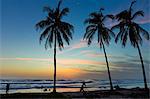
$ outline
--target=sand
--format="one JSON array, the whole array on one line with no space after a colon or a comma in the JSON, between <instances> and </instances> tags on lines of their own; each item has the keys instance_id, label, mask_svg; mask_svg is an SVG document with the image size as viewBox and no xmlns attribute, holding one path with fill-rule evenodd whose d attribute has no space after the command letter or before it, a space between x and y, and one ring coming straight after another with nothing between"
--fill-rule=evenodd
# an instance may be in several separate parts
<instances>
[{"instance_id":1,"label":"sand","mask_svg":"<svg viewBox=\"0 0 150 99\"><path fill-rule=\"evenodd\" d=\"M57 99L57 98L61 99L66 98L64 99L69 99L80 98L85 99L89 98L96 99L104 98L111 99L120 99L125 98L134 99L132 98L147 99L145 98L149 99L150 97L150 89L147 90L134 88L132 89L121 89L112 91L108 90L91 91L85 92L68 92L56 93L50 92L52 93L17 93L9 94L5 95L7 94L2 94L0 95L2 99L32 99L30 98L35 99Z\"/></svg>"}]
</instances>

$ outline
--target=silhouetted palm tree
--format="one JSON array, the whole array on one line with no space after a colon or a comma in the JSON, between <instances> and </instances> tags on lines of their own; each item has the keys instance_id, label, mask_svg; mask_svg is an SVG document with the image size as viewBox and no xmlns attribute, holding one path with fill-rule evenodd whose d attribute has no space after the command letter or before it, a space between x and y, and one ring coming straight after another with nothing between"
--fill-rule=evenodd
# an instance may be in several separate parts
<instances>
[{"instance_id":1,"label":"silhouetted palm tree","mask_svg":"<svg viewBox=\"0 0 150 99\"><path fill-rule=\"evenodd\" d=\"M99 12L94 12L90 14L89 18L85 20L85 24L87 24L86 30L86 34L85 32L83 39L86 39L88 43L88 45L90 45L92 41L95 34L97 33L98 42L101 49L102 47L104 52L107 65L108 73L110 84L110 89L113 90L113 87L110 73L108 61L107 56L105 49L105 44L108 45L109 45L110 39L111 41L111 36L113 36L114 38L115 35L111 30L104 25L104 20L105 22L107 18L109 18L113 19L113 15L106 15L104 16L102 12L102 10L104 10L102 7Z\"/></svg>"},{"instance_id":2,"label":"silhouetted palm tree","mask_svg":"<svg viewBox=\"0 0 150 99\"><path fill-rule=\"evenodd\" d=\"M46 39L45 44L45 48L47 49L48 47L52 48L52 43L54 43L54 87L53 92L56 92L56 45L58 44L59 49L62 50L60 49L64 48L64 41L66 41L69 46L69 42L71 38L72 40L73 27L74 26L70 24L66 22L65 22L62 20L63 16L67 15L69 13L69 9L67 8L63 8L61 11L60 6L62 2L63 1L59 1L58 6L54 9L49 8L51 7L44 7L44 12L45 10L48 14L44 20L42 20L36 24L36 28L42 30L42 32L40 38L40 44L43 39Z\"/></svg>"},{"instance_id":3,"label":"silhouetted palm tree","mask_svg":"<svg viewBox=\"0 0 150 99\"><path fill-rule=\"evenodd\" d=\"M119 32L117 36L116 37L115 41L117 44L117 42L119 38L122 42L122 45L125 47L127 40L129 37L132 46L136 48L137 46L139 54L142 66L144 81L145 85L145 89L147 89L147 85L145 72L144 65L140 49L139 44L143 45L142 44L142 39L141 35L143 35L145 39L146 38L148 41L149 39L149 35L147 31L141 27L140 26L139 24L134 21L134 19L138 17L139 16L144 16L144 12L142 11L138 11L134 13L133 12L132 8L133 4L137 1L133 1L131 4L130 8L127 10L125 10L116 15L116 18L119 22L120 23L112 27L112 29L119 29Z\"/></svg>"}]
</instances>

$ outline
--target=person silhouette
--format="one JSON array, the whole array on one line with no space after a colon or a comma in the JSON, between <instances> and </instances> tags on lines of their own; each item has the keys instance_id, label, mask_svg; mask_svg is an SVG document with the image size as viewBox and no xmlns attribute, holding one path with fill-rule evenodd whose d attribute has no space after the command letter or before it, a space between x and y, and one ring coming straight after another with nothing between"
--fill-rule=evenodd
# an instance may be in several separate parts
<instances>
[{"instance_id":1,"label":"person silhouette","mask_svg":"<svg viewBox=\"0 0 150 99\"><path fill-rule=\"evenodd\" d=\"M84 92L84 89L86 86L85 82L83 80L82 85L80 89L80 92Z\"/></svg>"},{"instance_id":2,"label":"person silhouette","mask_svg":"<svg viewBox=\"0 0 150 99\"><path fill-rule=\"evenodd\" d=\"M9 88L10 84L8 82L6 85L6 94L8 94L9 90Z\"/></svg>"},{"instance_id":3,"label":"person silhouette","mask_svg":"<svg viewBox=\"0 0 150 99\"><path fill-rule=\"evenodd\" d=\"M119 85L114 86L115 89L118 90L120 89Z\"/></svg>"}]
</instances>

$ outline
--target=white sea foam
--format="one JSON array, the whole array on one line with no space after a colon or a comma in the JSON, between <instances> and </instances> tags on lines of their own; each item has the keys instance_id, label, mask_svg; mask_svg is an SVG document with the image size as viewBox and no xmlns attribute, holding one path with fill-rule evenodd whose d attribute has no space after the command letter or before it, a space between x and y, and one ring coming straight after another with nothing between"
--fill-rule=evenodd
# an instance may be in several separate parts
<instances>
[{"instance_id":1,"label":"white sea foam","mask_svg":"<svg viewBox=\"0 0 150 99\"><path fill-rule=\"evenodd\" d=\"M6 88L6 84L8 83L10 84L10 88L9 92L11 93L24 92L49 92L49 88L51 92L52 91L53 85L53 81L51 80L0 80L0 93L5 93ZM82 81L80 80L58 80L56 85L57 87L57 91L62 92L67 92L67 91L71 92L75 91L79 91L82 84ZM109 81L107 80L85 80L87 88L86 89L87 91L98 90L105 90L109 89ZM122 88L131 88L138 87L142 88L144 87L143 80L113 80L113 86L118 85ZM43 91L44 89L48 89L48 91ZM148 86L150 86L150 82L148 82Z\"/></svg>"}]
</instances>

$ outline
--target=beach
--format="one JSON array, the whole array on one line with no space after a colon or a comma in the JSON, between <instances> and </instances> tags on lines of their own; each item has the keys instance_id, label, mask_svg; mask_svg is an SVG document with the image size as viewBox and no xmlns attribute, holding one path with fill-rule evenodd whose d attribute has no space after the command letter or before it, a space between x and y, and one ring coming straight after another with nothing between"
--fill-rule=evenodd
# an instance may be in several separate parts
<instances>
[{"instance_id":1,"label":"beach","mask_svg":"<svg viewBox=\"0 0 150 99\"><path fill-rule=\"evenodd\" d=\"M13 98L21 99L19 98L24 99L30 98L35 99L42 99L61 98L69 99L76 98L84 98L82 99L89 98L95 98L93 99L98 98L96 99L103 98L112 99L127 98L134 99L132 98L146 99L150 98L149 95L150 95L149 90L140 89L134 88L136 89L132 88L134 89L124 89L116 90L112 91L108 90L90 91L82 93L80 92L70 92L54 93L56 94L52 93L16 93L5 95L7 94L1 94L1 98L4 99L15 99Z\"/></svg>"},{"instance_id":2,"label":"beach","mask_svg":"<svg viewBox=\"0 0 150 99\"><path fill-rule=\"evenodd\" d=\"M5 94L6 92L6 85L9 84L9 93L47 93L52 92L53 88L53 80L41 79L1 79L0 82L0 94ZM56 84L57 90L57 92L76 92L80 91L80 90L83 80L74 80L60 79L62 80L57 80ZM104 80L92 79L88 79L83 81L86 83L86 87L85 91L91 91L104 90L108 90L110 89L109 84L109 80ZM143 84L144 85L142 80L138 79L126 79L120 80L122 79L115 79L117 80L113 80L113 82L114 86L118 85L120 88L124 88L129 89L138 87L140 88L144 88ZM150 83L148 79L148 86L150 86ZM44 89L49 89L46 91L44 91Z\"/></svg>"},{"instance_id":3,"label":"beach","mask_svg":"<svg viewBox=\"0 0 150 99\"><path fill-rule=\"evenodd\" d=\"M30 98L34 99L40 98L45 99L53 97L54 98L149 98L150 92L149 90L144 90L144 88L142 88L143 82L140 80L135 80L133 81L129 79L123 80L115 80L113 81L114 85L117 85L121 88L116 89L115 87L114 90L115 91L110 91L108 80L93 80L91 79L85 80L86 86L86 88L84 88L85 92L79 92L82 84L82 80L58 80L57 83L57 94L55 94L51 91L53 91L53 81L51 80L29 80L25 79L27 80L1 80L0 89L1 98L3 99L18 98L18 99L23 98ZM9 93L7 95L6 92L6 88L5 88L7 83L11 84L10 85ZM149 81L148 84L149 86Z\"/></svg>"}]
</instances>

